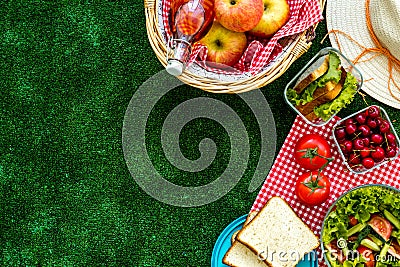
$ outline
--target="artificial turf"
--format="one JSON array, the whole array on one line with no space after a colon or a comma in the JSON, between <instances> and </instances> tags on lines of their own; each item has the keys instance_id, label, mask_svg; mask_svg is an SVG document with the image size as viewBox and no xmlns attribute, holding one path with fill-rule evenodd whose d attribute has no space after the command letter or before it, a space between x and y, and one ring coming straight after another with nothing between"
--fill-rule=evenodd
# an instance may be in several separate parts
<instances>
[{"instance_id":1,"label":"artificial turf","mask_svg":"<svg viewBox=\"0 0 400 267\"><path fill-rule=\"evenodd\" d=\"M179 140L182 152L189 159L199 158L198 144L205 137L213 139L218 147L218 155L212 165L200 174L185 172L171 166L162 153L160 138L163 120L176 105L185 100L197 97L209 97L231 105L242 120L250 137L250 159L242 178L230 192L215 202L198 207L177 207L157 201L142 190L132 177L125 162L122 144L122 129L125 112L134 93L147 79L164 69L156 57L147 38L143 1L72 1L16 0L0 2L1 63L0 68L0 245L1 249L0 266L168 266L209 266L213 246L220 233L230 222L249 211L258 191L249 193L247 189L260 157L260 132L250 111L237 95L216 95L185 85L180 86L161 99L152 111L146 126L146 145L152 162L160 174L176 184L184 186L197 186L209 183L227 164L231 149L226 131L213 121L205 118L193 120L183 130ZM279 79L261 89L273 113L277 130L277 152L282 144L296 115L283 103L282 92L286 84L315 53L329 44L328 39L319 44L326 32L326 25L323 21L317 28L316 38L310 50L299 59ZM357 96L353 105L339 115L344 116L366 106L361 97ZM398 110L386 106L366 96L368 104L381 104L393 119L399 118ZM393 122L395 128L400 132L400 119Z\"/></svg>"}]
</instances>

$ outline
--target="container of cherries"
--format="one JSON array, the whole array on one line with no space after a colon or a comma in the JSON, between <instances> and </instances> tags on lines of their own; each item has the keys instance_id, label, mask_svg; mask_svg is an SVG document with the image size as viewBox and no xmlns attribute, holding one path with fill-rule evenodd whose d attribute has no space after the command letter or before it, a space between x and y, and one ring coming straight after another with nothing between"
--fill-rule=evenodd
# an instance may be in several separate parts
<instances>
[{"instance_id":1,"label":"container of cherries","mask_svg":"<svg viewBox=\"0 0 400 267\"><path fill-rule=\"evenodd\" d=\"M400 141L385 110L381 107L374 105L366 108L337 122L333 129L334 140L345 163L348 169L357 174L366 172L376 168L399 156L400 150Z\"/></svg>"}]
</instances>

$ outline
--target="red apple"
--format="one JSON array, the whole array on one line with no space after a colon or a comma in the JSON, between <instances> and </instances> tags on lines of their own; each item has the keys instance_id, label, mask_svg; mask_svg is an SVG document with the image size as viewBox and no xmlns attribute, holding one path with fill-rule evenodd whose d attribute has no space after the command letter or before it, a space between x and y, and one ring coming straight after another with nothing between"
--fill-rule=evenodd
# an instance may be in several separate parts
<instances>
[{"instance_id":1,"label":"red apple","mask_svg":"<svg viewBox=\"0 0 400 267\"><path fill-rule=\"evenodd\" d=\"M215 16L216 20L220 22L224 27L230 30L238 32L245 32L250 30L256 26L260 20L263 13L264 6L262 0L215 0L214 8L215 10Z\"/></svg>"},{"instance_id":2,"label":"red apple","mask_svg":"<svg viewBox=\"0 0 400 267\"><path fill-rule=\"evenodd\" d=\"M207 57L207 61L232 66L239 60L245 50L247 46L247 39L245 33L239 32L235 32L225 28L221 24L216 21L214 21L212 26L208 33L201 39L199 41L200 44L207 46L208 50Z\"/></svg>"},{"instance_id":3,"label":"red apple","mask_svg":"<svg viewBox=\"0 0 400 267\"><path fill-rule=\"evenodd\" d=\"M268 38L274 35L289 19L290 15L290 11L289 6L287 0L263 0L264 10L263 14L260 20L256 26L248 32L253 35L264 38Z\"/></svg>"}]
</instances>

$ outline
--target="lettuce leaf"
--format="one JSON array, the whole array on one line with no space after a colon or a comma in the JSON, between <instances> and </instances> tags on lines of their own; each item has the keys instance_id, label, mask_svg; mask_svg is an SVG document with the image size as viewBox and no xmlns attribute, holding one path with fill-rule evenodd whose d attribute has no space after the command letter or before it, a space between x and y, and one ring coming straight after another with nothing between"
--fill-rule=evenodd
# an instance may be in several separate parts
<instances>
[{"instance_id":1,"label":"lettuce leaf","mask_svg":"<svg viewBox=\"0 0 400 267\"><path fill-rule=\"evenodd\" d=\"M352 102L353 98L357 91L357 87L358 83L355 77L348 71L346 78L343 88L339 96L333 100L327 103L323 104L319 106L314 109L315 114L320 118L325 121L345 107Z\"/></svg>"},{"instance_id":2,"label":"lettuce leaf","mask_svg":"<svg viewBox=\"0 0 400 267\"><path fill-rule=\"evenodd\" d=\"M288 100L295 106L302 105L304 105L314 100L313 95L313 94L317 88L317 81L313 82L300 94L296 94L298 93L293 89L289 88L287 91Z\"/></svg>"},{"instance_id":3,"label":"lettuce leaf","mask_svg":"<svg viewBox=\"0 0 400 267\"><path fill-rule=\"evenodd\" d=\"M332 52L329 52L329 66L328 70L323 76L318 79L318 83L317 86L320 87L324 87L327 82L332 81L336 83L340 82L341 75L340 64L341 62L339 57L336 53Z\"/></svg>"},{"instance_id":4,"label":"lettuce leaf","mask_svg":"<svg viewBox=\"0 0 400 267\"><path fill-rule=\"evenodd\" d=\"M358 257L352 261L348 260L344 261L343 266L344 267L363 267L365 266L364 263L367 262L363 257Z\"/></svg>"}]
</instances>

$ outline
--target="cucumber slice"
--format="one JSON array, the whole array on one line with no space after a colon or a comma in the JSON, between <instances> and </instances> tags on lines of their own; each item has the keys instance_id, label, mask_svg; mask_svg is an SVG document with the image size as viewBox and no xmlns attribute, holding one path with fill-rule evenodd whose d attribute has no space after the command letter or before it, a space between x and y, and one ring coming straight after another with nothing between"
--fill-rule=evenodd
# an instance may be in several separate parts
<instances>
[{"instance_id":1,"label":"cucumber slice","mask_svg":"<svg viewBox=\"0 0 400 267\"><path fill-rule=\"evenodd\" d=\"M398 229L400 229L400 220L399 220L392 214L388 211L387 210L383 210L385 211L383 212L385 217Z\"/></svg>"},{"instance_id":2,"label":"cucumber slice","mask_svg":"<svg viewBox=\"0 0 400 267\"><path fill-rule=\"evenodd\" d=\"M363 223L358 223L358 224L354 226L347 231L347 236L349 237L359 232L365 228L367 224Z\"/></svg>"},{"instance_id":3,"label":"cucumber slice","mask_svg":"<svg viewBox=\"0 0 400 267\"><path fill-rule=\"evenodd\" d=\"M364 239L359 243L362 245L368 248L369 248L374 251L380 251L380 247L375 243L372 240L368 239Z\"/></svg>"},{"instance_id":4,"label":"cucumber slice","mask_svg":"<svg viewBox=\"0 0 400 267\"><path fill-rule=\"evenodd\" d=\"M379 257L380 259L384 259L385 258L388 251L390 247L390 243L385 243L381 251L380 252Z\"/></svg>"},{"instance_id":5,"label":"cucumber slice","mask_svg":"<svg viewBox=\"0 0 400 267\"><path fill-rule=\"evenodd\" d=\"M372 239L373 242L380 247L381 245L382 247L383 243L380 239L375 236L371 234L370 234L367 236L371 239Z\"/></svg>"}]
</instances>

